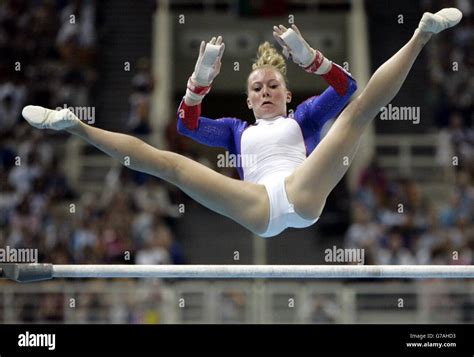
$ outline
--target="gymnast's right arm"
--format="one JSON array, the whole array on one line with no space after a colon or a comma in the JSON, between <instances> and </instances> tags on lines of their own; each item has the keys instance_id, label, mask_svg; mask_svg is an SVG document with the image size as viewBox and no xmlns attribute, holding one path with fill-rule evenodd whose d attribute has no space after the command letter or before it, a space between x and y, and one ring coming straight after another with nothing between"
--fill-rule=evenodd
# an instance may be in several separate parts
<instances>
[{"instance_id":1,"label":"gymnast's right arm","mask_svg":"<svg viewBox=\"0 0 474 357\"><path fill-rule=\"evenodd\" d=\"M201 103L204 97L209 93L213 81L219 73L221 65L221 60L225 47L221 36L215 38L214 36L207 44L202 40L198 59L195 66L194 71L188 80L186 93L178 109L178 118L177 129L180 134L187 136L200 143L210 146L214 146L227 148L231 145L233 136L233 127L235 120L228 118L213 120L201 116Z\"/></svg>"},{"instance_id":2,"label":"gymnast's right arm","mask_svg":"<svg viewBox=\"0 0 474 357\"><path fill-rule=\"evenodd\" d=\"M203 99L209 92L213 81L220 72L222 55L225 49L225 45L222 41L222 37L218 36L211 39L207 44L203 40L201 43L198 58L193 72L187 83L187 88L185 96L178 110L179 118L189 130L194 130L198 128L199 118L201 111L201 103Z\"/></svg>"}]
</instances>

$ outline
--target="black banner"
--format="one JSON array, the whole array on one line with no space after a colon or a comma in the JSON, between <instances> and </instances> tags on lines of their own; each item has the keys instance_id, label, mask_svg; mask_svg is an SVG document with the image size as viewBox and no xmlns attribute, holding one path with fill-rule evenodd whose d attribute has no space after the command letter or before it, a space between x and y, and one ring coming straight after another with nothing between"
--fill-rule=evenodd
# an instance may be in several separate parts
<instances>
[{"instance_id":1,"label":"black banner","mask_svg":"<svg viewBox=\"0 0 474 357\"><path fill-rule=\"evenodd\" d=\"M0 357L5 357L17 355L62 355L66 352L68 356L81 355L128 354L141 356L150 353L157 355L162 352L204 352L208 353L249 352L263 353L268 352L294 353L298 352L325 353L342 353L371 355L396 356L406 355L427 356L474 356L474 325L0 325Z\"/></svg>"}]
</instances>

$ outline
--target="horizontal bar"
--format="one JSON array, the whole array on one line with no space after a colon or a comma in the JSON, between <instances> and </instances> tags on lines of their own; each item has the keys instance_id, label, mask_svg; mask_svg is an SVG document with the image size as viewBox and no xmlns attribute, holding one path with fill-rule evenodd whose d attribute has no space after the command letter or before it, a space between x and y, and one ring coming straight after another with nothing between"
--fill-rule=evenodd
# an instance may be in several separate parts
<instances>
[{"instance_id":1,"label":"horizontal bar","mask_svg":"<svg viewBox=\"0 0 474 357\"><path fill-rule=\"evenodd\" d=\"M52 279L57 278L188 278L211 279L252 279L256 278L285 279L368 278L466 278L474 278L474 265L322 265L63 265L41 264L0 264L0 277L6 278L21 282Z\"/></svg>"},{"instance_id":2,"label":"horizontal bar","mask_svg":"<svg viewBox=\"0 0 474 357\"><path fill-rule=\"evenodd\" d=\"M334 278L474 278L474 266L422 266L382 265L378 266L358 265L53 265L53 278L177 278L242 278L289 278L296 279L300 278L307 279Z\"/></svg>"}]
</instances>

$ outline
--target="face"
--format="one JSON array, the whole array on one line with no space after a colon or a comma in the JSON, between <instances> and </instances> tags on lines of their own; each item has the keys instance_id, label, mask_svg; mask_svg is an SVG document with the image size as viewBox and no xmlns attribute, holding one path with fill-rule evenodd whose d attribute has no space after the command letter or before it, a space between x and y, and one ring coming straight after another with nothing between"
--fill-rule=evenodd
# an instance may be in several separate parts
<instances>
[{"instance_id":1,"label":"face","mask_svg":"<svg viewBox=\"0 0 474 357\"><path fill-rule=\"evenodd\" d=\"M248 95L247 102L249 109L252 109L256 118L263 119L272 118L278 116L286 116L287 109L286 106L291 100L291 92L288 91L283 77L278 71L272 68L260 68L252 72L248 79L247 89Z\"/></svg>"}]
</instances>

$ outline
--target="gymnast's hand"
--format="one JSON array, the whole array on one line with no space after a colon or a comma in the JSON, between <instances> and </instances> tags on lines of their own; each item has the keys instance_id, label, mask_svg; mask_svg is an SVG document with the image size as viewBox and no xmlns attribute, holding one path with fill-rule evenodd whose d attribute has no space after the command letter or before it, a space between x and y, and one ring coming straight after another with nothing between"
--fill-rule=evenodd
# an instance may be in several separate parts
<instances>
[{"instance_id":1,"label":"gymnast's hand","mask_svg":"<svg viewBox=\"0 0 474 357\"><path fill-rule=\"evenodd\" d=\"M222 41L222 36L214 37L206 44L204 41L201 42L199 56L193 73L191 78L198 86L209 86L220 72L221 64L221 59L225 49L225 45Z\"/></svg>"},{"instance_id":2,"label":"gymnast's hand","mask_svg":"<svg viewBox=\"0 0 474 357\"><path fill-rule=\"evenodd\" d=\"M221 64L221 59L225 49L225 45L222 41L222 36L214 37L206 44L203 40L201 43L198 60L197 60L193 74L188 80L185 101L188 105L195 105L200 103L204 97L210 90L211 85L213 81L220 72Z\"/></svg>"},{"instance_id":3,"label":"gymnast's hand","mask_svg":"<svg viewBox=\"0 0 474 357\"><path fill-rule=\"evenodd\" d=\"M284 25L274 26L273 29L273 35L277 42L282 46L284 55L287 59L290 58L297 64L305 69L308 73L322 74L326 73L331 67L331 62L324 57L322 53L312 48L304 39L296 25L293 24L289 30Z\"/></svg>"},{"instance_id":4,"label":"gymnast's hand","mask_svg":"<svg viewBox=\"0 0 474 357\"><path fill-rule=\"evenodd\" d=\"M290 58L297 64L303 67L307 67L313 62L316 52L304 39L296 25L294 25L289 29L282 25L273 27L273 35L277 42L282 46L285 57Z\"/></svg>"}]
</instances>

